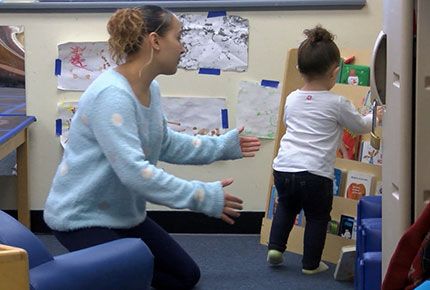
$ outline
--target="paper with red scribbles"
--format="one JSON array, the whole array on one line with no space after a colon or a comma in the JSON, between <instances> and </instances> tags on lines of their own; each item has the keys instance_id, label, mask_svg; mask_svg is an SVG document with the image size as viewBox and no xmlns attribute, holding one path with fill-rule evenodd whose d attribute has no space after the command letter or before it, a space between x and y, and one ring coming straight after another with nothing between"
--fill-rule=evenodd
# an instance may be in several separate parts
<instances>
[{"instance_id":1,"label":"paper with red scribbles","mask_svg":"<svg viewBox=\"0 0 430 290\"><path fill-rule=\"evenodd\" d=\"M108 69L116 66L116 65L109 55L107 42L101 41L97 42L69 42L58 44L58 50L59 58L61 61L61 73L58 78L57 88L62 90L83 91L103 72Z\"/></svg>"}]
</instances>

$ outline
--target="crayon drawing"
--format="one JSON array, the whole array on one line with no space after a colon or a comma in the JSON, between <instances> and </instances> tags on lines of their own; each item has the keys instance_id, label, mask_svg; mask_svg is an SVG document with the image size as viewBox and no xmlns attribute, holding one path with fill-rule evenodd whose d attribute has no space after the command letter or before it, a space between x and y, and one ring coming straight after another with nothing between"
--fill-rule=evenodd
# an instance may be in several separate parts
<instances>
[{"instance_id":1,"label":"crayon drawing","mask_svg":"<svg viewBox=\"0 0 430 290\"><path fill-rule=\"evenodd\" d=\"M68 139L68 134L70 129L71 121L76 111L78 105L78 101L71 101L69 102L59 102L57 105L58 112L58 116L61 120L62 126L62 133L60 136L60 142L64 149L66 147Z\"/></svg>"},{"instance_id":2,"label":"crayon drawing","mask_svg":"<svg viewBox=\"0 0 430 290\"><path fill-rule=\"evenodd\" d=\"M62 90L83 91L105 70L116 65L110 57L108 50L107 42L70 42L66 43L58 44L59 58L61 61L61 73L58 77L58 88Z\"/></svg>"},{"instance_id":3,"label":"crayon drawing","mask_svg":"<svg viewBox=\"0 0 430 290\"><path fill-rule=\"evenodd\" d=\"M245 125L244 135L255 136L262 138L273 139L275 138L276 132L281 92L280 85L276 88L262 86L256 82L241 81L238 97L237 117L236 122L237 126Z\"/></svg>"}]
</instances>

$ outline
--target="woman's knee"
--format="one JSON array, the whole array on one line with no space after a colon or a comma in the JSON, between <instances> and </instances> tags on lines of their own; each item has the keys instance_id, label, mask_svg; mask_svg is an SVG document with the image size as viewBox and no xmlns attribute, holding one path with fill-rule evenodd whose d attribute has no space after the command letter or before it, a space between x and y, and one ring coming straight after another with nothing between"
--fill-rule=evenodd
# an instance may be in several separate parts
<instances>
[{"instance_id":1,"label":"woman's knee","mask_svg":"<svg viewBox=\"0 0 430 290\"><path fill-rule=\"evenodd\" d=\"M199 282L201 274L200 271L199 267L196 265L194 267L190 268L186 276L183 277L184 290L185 289L191 289Z\"/></svg>"}]
</instances>

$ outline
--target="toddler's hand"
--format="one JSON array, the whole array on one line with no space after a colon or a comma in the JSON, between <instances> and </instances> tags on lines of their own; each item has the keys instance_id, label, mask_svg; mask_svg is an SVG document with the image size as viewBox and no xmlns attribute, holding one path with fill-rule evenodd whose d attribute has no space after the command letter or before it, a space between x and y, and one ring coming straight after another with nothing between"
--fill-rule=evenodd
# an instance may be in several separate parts
<instances>
[{"instance_id":1,"label":"toddler's hand","mask_svg":"<svg viewBox=\"0 0 430 290\"><path fill-rule=\"evenodd\" d=\"M384 112L384 108L381 106L377 108L377 119L378 123L381 123L382 121L383 114Z\"/></svg>"}]
</instances>

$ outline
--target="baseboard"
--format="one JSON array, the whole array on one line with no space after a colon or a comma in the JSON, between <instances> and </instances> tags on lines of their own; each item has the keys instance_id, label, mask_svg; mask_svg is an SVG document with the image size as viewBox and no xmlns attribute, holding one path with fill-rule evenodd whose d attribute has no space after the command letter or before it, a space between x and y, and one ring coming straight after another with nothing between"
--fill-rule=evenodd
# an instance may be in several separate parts
<instances>
[{"instance_id":1,"label":"baseboard","mask_svg":"<svg viewBox=\"0 0 430 290\"><path fill-rule=\"evenodd\" d=\"M219 219L209 217L203 214L187 211L158 211L152 210L148 212L148 216L170 233L218 234L259 234L260 232L262 219L264 216L264 212L245 211L241 212L241 216L235 220L235 225L229 225ZM31 230L36 233L50 233L51 231L45 223L43 219L43 210L31 210ZM5 212L17 218L17 210L5 210Z\"/></svg>"},{"instance_id":2,"label":"baseboard","mask_svg":"<svg viewBox=\"0 0 430 290\"><path fill-rule=\"evenodd\" d=\"M221 220L216 218L212 218L200 213L185 211L148 211L148 216L156 222L170 233L208 233L249 234L260 234L262 220L264 216L264 212L243 211L240 217L235 220L235 225L230 225Z\"/></svg>"}]
</instances>

